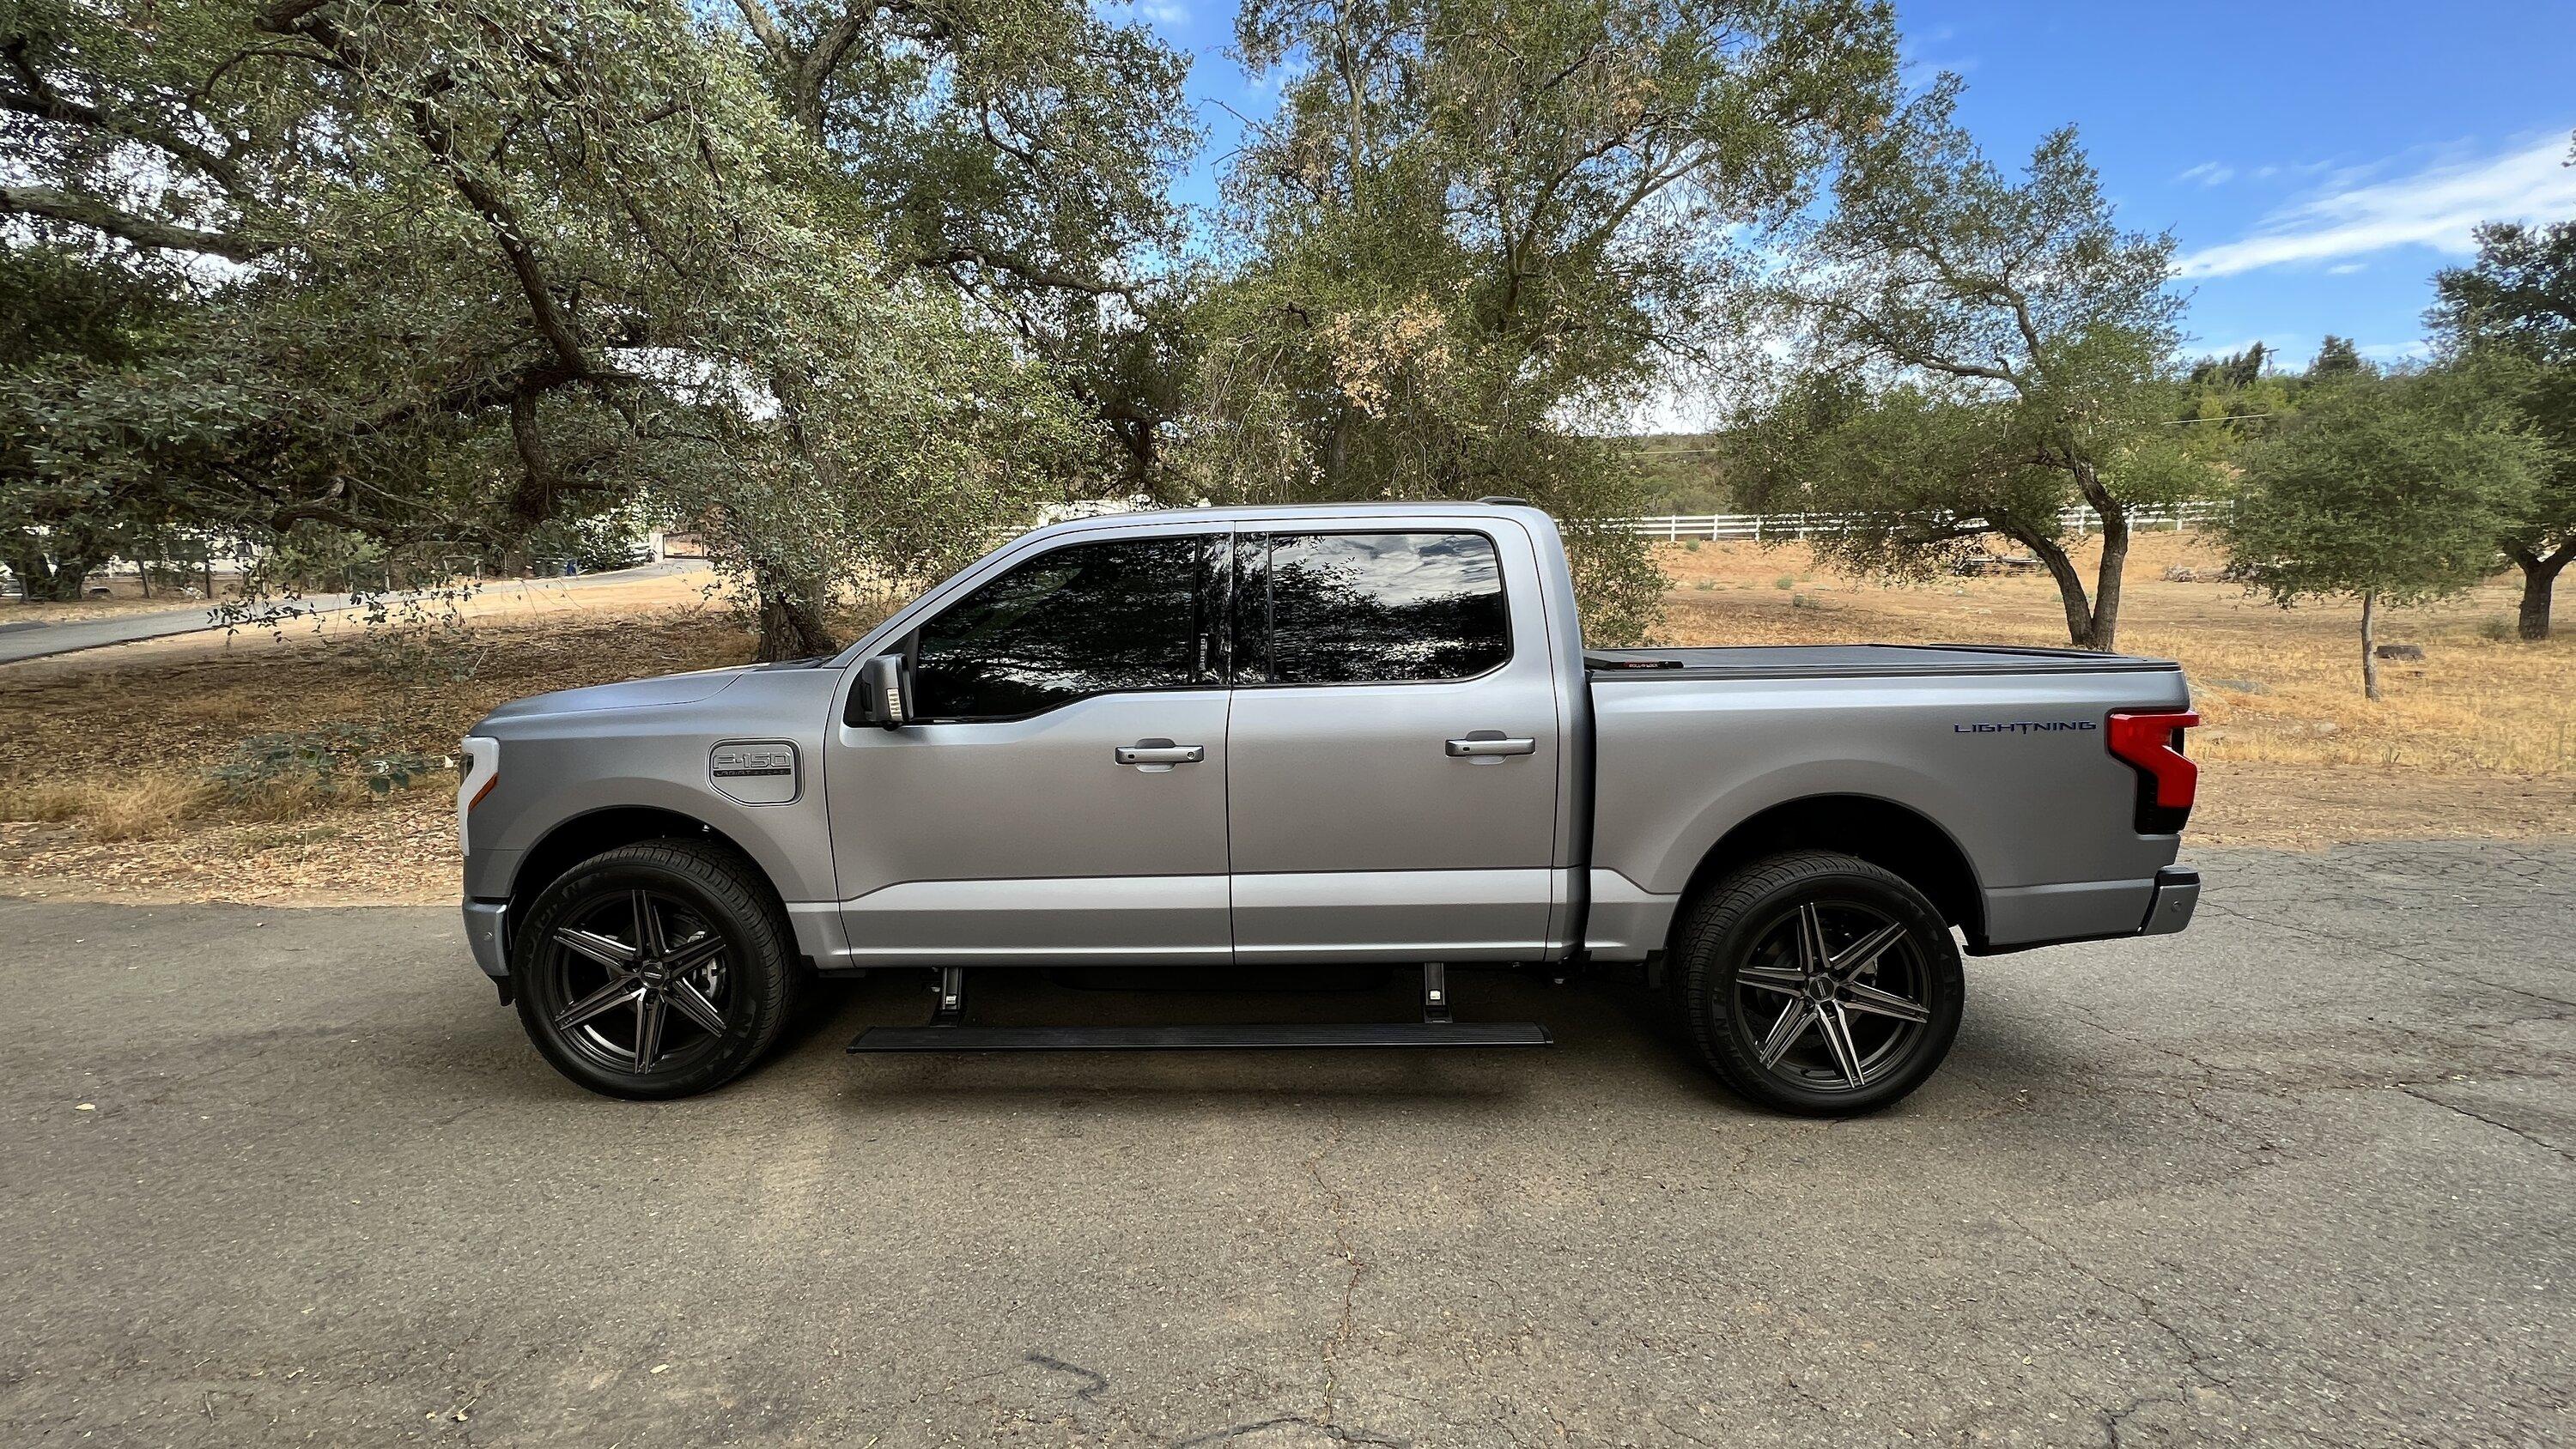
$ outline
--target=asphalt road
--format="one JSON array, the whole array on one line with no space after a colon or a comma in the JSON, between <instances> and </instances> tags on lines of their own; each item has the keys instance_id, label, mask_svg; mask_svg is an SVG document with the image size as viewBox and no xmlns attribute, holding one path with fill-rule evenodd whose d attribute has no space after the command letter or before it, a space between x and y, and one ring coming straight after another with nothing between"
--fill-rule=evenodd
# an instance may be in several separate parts
<instances>
[{"instance_id":1,"label":"asphalt road","mask_svg":"<svg viewBox=\"0 0 2576 1449\"><path fill-rule=\"evenodd\" d=\"M927 995L891 979L849 989L765 1071L710 1099L643 1107L586 1097L543 1068L469 966L449 912L0 904L8 1036L0 1206L0 1443L25 1444L1353 1444L2552 1444L2576 1441L2576 930L2576 841L2377 846L2317 855L2196 851L2213 884L2192 933L1971 963L1969 1023L1944 1074L1897 1111L1825 1124L1760 1116L1711 1086L1626 991L1459 976L1463 1015L1548 1020L1564 1043L1551 1053L847 1059L839 1048L863 1024L919 1019ZM983 1020L1224 1018L1246 1002L1074 992L1034 981L981 993Z\"/></svg>"},{"instance_id":2,"label":"asphalt road","mask_svg":"<svg viewBox=\"0 0 2576 1449\"><path fill-rule=\"evenodd\" d=\"M0 664L219 628L204 604L186 608L119 614L53 623L26 621L0 626ZM596 584L675 574L706 566L702 560L674 559L611 572L482 584L478 594L494 596L540 587L578 589ZM362 600L347 594L310 595L292 602L298 614L306 616L337 613L361 606ZM380 596L395 604L411 595Z\"/></svg>"}]
</instances>

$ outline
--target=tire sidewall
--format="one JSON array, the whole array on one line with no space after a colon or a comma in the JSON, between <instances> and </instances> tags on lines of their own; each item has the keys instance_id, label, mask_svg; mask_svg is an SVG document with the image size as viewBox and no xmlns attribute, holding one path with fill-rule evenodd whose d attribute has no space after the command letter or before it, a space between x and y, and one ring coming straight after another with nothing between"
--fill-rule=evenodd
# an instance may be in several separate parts
<instances>
[{"instance_id":1,"label":"tire sidewall","mask_svg":"<svg viewBox=\"0 0 2576 1449\"><path fill-rule=\"evenodd\" d=\"M1686 932L1678 974L1678 1005L1704 1058L1733 1089L1764 1105L1803 1115L1856 1115L1887 1105L1913 1092L1940 1066L1952 1046L1964 1011L1964 973L1948 924L1921 892L1891 873L1853 858L1811 854L1758 861L1731 876L1704 900ZM1801 903L1862 905L1902 923L1923 965L1930 1018L1904 1060L1889 1075L1856 1092L1817 1091L1780 1078L1761 1065L1752 1045L1764 1032L1740 1020L1736 973L1785 914Z\"/></svg>"},{"instance_id":2,"label":"tire sidewall","mask_svg":"<svg viewBox=\"0 0 2576 1449\"><path fill-rule=\"evenodd\" d=\"M701 851L683 845L622 847L581 863L547 886L534 901L523 927L513 934L511 970L517 1008L528 1037L553 1067L576 1083L604 1095L636 1099L666 1099L707 1091L744 1071L777 1036L788 986L786 954L775 924L763 911L743 909L746 886L735 871ZM725 940L727 968L737 974L726 1009L726 1029L713 1050L699 1052L681 1070L638 1073L618 1070L580 1051L553 1022L564 1006L546 963L552 933L575 915L595 907L601 899L645 888L680 899Z\"/></svg>"}]
</instances>

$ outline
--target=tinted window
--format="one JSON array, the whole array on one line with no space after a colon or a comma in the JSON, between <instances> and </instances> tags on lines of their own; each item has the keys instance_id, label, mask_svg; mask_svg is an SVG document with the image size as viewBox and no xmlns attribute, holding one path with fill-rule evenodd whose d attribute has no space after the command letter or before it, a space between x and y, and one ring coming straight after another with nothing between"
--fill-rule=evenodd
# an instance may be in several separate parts
<instances>
[{"instance_id":1,"label":"tinted window","mask_svg":"<svg viewBox=\"0 0 2576 1449\"><path fill-rule=\"evenodd\" d=\"M1279 683L1454 680L1482 673L1510 657L1509 626L1496 551L1488 537L1470 533L1275 535L1268 549L1268 677Z\"/></svg>"},{"instance_id":2,"label":"tinted window","mask_svg":"<svg viewBox=\"0 0 2576 1449\"><path fill-rule=\"evenodd\" d=\"M920 627L916 660L916 707L923 716L938 719L1024 716L1089 695L1118 691L1179 687L1197 683L1198 604L1205 543L1195 536L1072 545L1031 559L988 582Z\"/></svg>"}]
</instances>

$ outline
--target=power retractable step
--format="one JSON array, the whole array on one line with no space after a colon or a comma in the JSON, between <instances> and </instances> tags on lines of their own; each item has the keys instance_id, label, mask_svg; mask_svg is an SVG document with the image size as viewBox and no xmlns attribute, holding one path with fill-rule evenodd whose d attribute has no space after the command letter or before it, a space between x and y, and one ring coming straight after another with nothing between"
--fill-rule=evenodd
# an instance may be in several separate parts
<instances>
[{"instance_id":1,"label":"power retractable step","mask_svg":"<svg viewBox=\"0 0 2576 1449\"><path fill-rule=\"evenodd\" d=\"M1536 1047L1554 1044L1546 1027L1526 1022L1455 1022L1443 966L1435 963L1424 966L1423 1020L1414 1022L1236 1025L983 1027L963 1025L964 969L943 968L938 981L938 1004L928 1025L917 1027L871 1027L856 1036L848 1052L1130 1051L1331 1048Z\"/></svg>"}]
</instances>

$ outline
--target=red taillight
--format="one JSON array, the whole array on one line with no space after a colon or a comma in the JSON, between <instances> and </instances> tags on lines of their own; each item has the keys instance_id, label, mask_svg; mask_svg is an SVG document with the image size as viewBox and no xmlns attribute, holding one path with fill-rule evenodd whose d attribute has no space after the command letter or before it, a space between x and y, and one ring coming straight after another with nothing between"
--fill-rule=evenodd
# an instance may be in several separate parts
<instances>
[{"instance_id":1,"label":"red taillight","mask_svg":"<svg viewBox=\"0 0 2576 1449\"><path fill-rule=\"evenodd\" d=\"M2171 834L2180 831L2195 800L2198 766L2183 754L2184 731L2200 723L2195 711L2145 713L2114 712L2108 717L2107 742L2110 753L2140 773L2136 818L2140 833Z\"/></svg>"}]
</instances>

